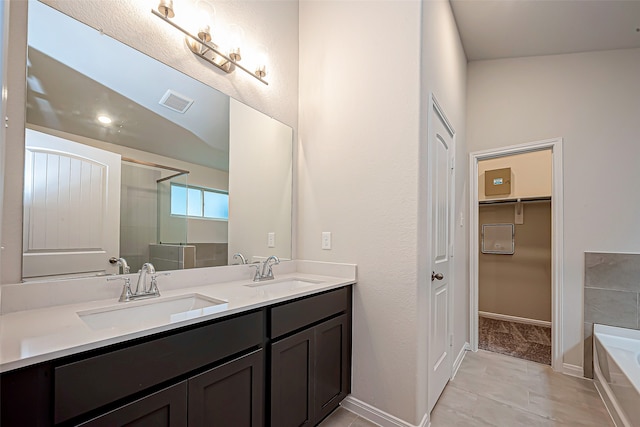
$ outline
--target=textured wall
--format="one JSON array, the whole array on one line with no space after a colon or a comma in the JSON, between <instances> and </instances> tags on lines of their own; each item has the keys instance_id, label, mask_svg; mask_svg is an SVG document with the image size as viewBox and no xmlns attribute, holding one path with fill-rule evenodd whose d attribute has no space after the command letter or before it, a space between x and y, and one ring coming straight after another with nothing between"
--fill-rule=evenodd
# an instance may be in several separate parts
<instances>
[{"instance_id":1,"label":"textured wall","mask_svg":"<svg viewBox=\"0 0 640 427\"><path fill-rule=\"evenodd\" d=\"M599 324L636 329L640 329L640 254L610 253L598 253L586 252L585 257L584 308L584 375L593 379L593 353L592 342L593 324Z\"/></svg>"},{"instance_id":2,"label":"textured wall","mask_svg":"<svg viewBox=\"0 0 640 427\"><path fill-rule=\"evenodd\" d=\"M358 285L354 288L353 397L414 425L420 424L426 412L427 361L429 261L427 256L430 232L426 232L426 159L425 155L429 93L434 92L456 130L457 145L456 212L466 212L464 118L466 63L448 1L394 1L302 1L300 5L300 96L299 211L298 244L300 258L358 263ZM454 356L468 338L465 232L457 227L454 296L455 301ZM320 249L322 231L332 231L333 247L329 251Z\"/></svg>"},{"instance_id":3,"label":"textured wall","mask_svg":"<svg viewBox=\"0 0 640 427\"><path fill-rule=\"evenodd\" d=\"M300 75L299 232L298 245L300 259L358 263L358 284L354 289L352 396L398 417L413 421L415 414L417 318L416 293L416 231L419 110L419 78L420 2L412 0L400 2L388 1L303 1L300 5ZM386 66L381 61L385 51L403 59L403 66ZM332 232L332 250L321 250L322 231ZM395 31L379 31L392 27Z\"/></svg>"},{"instance_id":4,"label":"textured wall","mask_svg":"<svg viewBox=\"0 0 640 427\"><path fill-rule=\"evenodd\" d=\"M564 211L564 239L562 329L564 363L582 367L583 351L583 305L578 303L583 298L584 252L591 250L636 252L640 238L640 227L636 226L640 207L640 199L635 196L640 176L637 160L640 156L638 137L640 133L640 86L637 79L640 74L640 48L575 54L469 62L467 110L468 147L471 152L558 137L563 137Z\"/></svg>"}]
</instances>

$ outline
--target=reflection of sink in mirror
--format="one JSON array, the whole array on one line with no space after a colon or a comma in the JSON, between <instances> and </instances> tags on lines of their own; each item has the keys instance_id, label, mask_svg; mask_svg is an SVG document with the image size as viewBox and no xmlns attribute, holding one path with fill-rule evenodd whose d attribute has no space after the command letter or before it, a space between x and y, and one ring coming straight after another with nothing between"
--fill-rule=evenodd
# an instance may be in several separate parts
<instances>
[{"instance_id":1,"label":"reflection of sink in mirror","mask_svg":"<svg viewBox=\"0 0 640 427\"><path fill-rule=\"evenodd\" d=\"M279 280L258 282L254 282L245 286L273 292L282 291L291 291L322 283L321 281L317 281L305 279L299 279L294 278L290 279L285 279Z\"/></svg>"},{"instance_id":2,"label":"reflection of sink in mirror","mask_svg":"<svg viewBox=\"0 0 640 427\"><path fill-rule=\"evenodd\" d=\"M173 297L141 301L130 303L121 303L115 306L77 312L78 316L92 329L96 330L112 328L128 328L144 326L152 326L172 323L216 313L226 309L229 304L225 301L211 298L198 294L190 294Z\"/></svg>"}]
</instances>

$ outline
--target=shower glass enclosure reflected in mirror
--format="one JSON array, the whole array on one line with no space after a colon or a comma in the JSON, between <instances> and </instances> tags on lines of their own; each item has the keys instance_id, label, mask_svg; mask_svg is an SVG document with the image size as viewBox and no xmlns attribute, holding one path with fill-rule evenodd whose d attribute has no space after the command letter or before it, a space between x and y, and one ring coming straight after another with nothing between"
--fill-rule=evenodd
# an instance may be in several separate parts
<instances>
[{"instance_id":1,"label":"shower glass enclosure reflected in mirror","mask_svg":"<svg viewBox=\"0 0 640 427\"><path fill-rule=\"evenodd\" d=\"M283 259L291 259L292 129L208 86L36 0L29 0L26 124L26 145L23 247L23 279L39 280L118 273L118 266L108 262L111 257L126 259L133 273L149 260L160 270L227 265L233 253L240 252L249 260L276 255ZM57 148L45 155L42 140L66 145L63 157ZM66 194L80 195L82 203L64 205ZM69 175L65 182L48 181L59 173ZM93 175L76 174L76 162ZM187 101L179 112L171 101ZM267 235L275 234L275 244L268 243Z\"/></svg>"}]
</instances>

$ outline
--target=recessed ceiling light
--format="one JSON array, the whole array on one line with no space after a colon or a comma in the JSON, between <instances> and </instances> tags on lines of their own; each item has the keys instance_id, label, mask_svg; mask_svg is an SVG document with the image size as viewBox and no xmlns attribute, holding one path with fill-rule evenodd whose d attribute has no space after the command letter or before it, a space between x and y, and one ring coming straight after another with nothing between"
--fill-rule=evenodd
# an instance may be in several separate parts
<instances>
[{"instance_id":1,"label":"recessed ceiling light","mask_svg":"<svg viewBox=\"0 0 640 427\"><path fill-rule=\"evenodd\" d=\"M105 115L99 115L97 118L100 123L105 124L110 124L112 123L112 119L109 117Z\"/></svg>"}]
</instances>

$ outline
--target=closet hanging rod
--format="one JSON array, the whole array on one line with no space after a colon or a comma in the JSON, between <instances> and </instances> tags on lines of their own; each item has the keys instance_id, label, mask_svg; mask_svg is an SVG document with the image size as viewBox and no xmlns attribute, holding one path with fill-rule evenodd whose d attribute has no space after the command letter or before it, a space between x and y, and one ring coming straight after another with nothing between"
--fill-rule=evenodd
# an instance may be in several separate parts
<instances>
[{"instance_id":1,"label":"closet hanging rod","mask_svg":"<svg viewBox=\"0 0 640 427\"><path fill-rule=\"evenodd\" d=\"M520 202L524 203L529 202L538 202L551 201L551 197L530 197L528 198L517 198L511 199L493 200L489 200L479 201L479 205L500 204L512 204Z\"/></svg>"}]
</instances>

